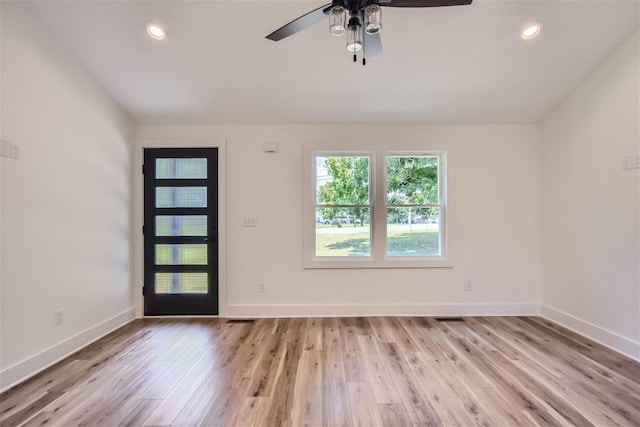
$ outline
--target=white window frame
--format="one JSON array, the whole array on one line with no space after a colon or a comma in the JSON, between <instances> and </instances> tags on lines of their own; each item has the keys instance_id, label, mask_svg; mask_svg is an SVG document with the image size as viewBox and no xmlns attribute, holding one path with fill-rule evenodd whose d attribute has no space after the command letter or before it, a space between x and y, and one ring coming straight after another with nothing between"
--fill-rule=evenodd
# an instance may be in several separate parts
<instances>
[{"instance_id":1,"label":"white window frame","mask_svg":"<svg viewBox=\"0 0 640 427\"><path fill-rule=\"evenodd\" d=\"M449 257L447 209L447 175L446 152L426 150L396 150L392 151L374 150L342 150L338 149L318 150L306 146L304 164L304 217L303 221L304 231L304 268L312 269L317 268L433 268L453 266ZM316 209L317 205L316 184L316 157L331 157L332 156L365 156L370 158L369 180L370 228L370 256L344 256L336 257L316 256ZM440 256L417 257L387 256L387 239L386 158L395 156L427 156L439 158L439 203L429 205L440 208Z\"/></svg>"}]
</instances>

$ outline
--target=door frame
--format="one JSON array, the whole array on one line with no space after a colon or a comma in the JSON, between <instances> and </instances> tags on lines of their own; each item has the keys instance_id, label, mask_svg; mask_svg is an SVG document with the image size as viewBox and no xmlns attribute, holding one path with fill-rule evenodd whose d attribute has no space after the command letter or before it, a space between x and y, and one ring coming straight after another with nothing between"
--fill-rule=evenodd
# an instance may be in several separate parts
<instances>
[{"instance_id":1,"label":"door frame","mask_svg":"<svg viewBox=\"0 0 640 427\"><path fill-rule=\"evenodd\" d=\"M218 149L214 147L199 148L144 148L144 185L145 199L144 206L145 212L144 229L144 312L145 316L155 316L178 315L184 316L203 315L219 315L218 288L218 244L217 240L218 226L218 184L217 180L218 160ZM161 273L187 273L206 274L207 293L178 292L156 293L156 274ZM207 218L204 235L156 235L158 215L203 215ZM197 158L206 160L206 174L204 178L187 179L179 177L157 179L157 160L168 159L186 159ZM157 189L162 188L193 188L206 188L206 203L202 206L188 206L176 205L157 207ZM203 245L207 247L205 265L177 262L179 247L186 245ZM159 244L177 245L172 248L172 258L175 263L157 264L157 248ZM172 277L172 287L177 286L176 277ZM175 193L171 200L175 200Z\"/></svg>"},{"instance_id":2,"label":"door frame","mask_svg":"<svg viewBox=\"0 0 640 427\"><path fill-rule=\"evenodd\" d=\"M134 299L136 318L144 318L144 299L143 295L144 277L144 236L142 232L144 221L144 177L142 170L145 148L218 148L218 293L219 317L226 317L227 307L226 250L227 241L226 236L226 139L213 137L204 139L183 139L145 138L136 141L133 152L132 171L133 191L132 198L133 212L131 233L132 237L132 254L131 258L132 268L132 290L134 294Z\"/></svg>"}]
</instances>

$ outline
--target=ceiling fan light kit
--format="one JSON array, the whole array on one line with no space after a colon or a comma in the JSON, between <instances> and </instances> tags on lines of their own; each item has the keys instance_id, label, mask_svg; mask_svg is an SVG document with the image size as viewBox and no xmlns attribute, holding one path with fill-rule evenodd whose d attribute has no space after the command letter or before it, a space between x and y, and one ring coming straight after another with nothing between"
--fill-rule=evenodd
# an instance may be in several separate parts
<instances>
[{"instance_id":1,"label":"ceiling fan light kit","mask_svg":"<svg viewBox=\"0 0 640 427\"><path fill-rule=\"evenodd\" d=\"M350 17L348 28L347 49L350 52L357 52L361 50L363 46L362 39L361 25L359 19L356 17Z\"/></svg>"},{"instance_id":2,"label":"ceiling fan light kit","mask_svg":"<svg viewBox=\"0 0 640 427\"><path fill-rule=\"evenodd\" d=\"M329 32L335 36L341 36L347 32L347 50L354 53L354 63L357 59L356 52L362 51L363 65L366 65L366 58L382 54L382 47L380 35L382 28L382 12L381 7L389 7L416 8L467 5L471 4L473 0L333 0L332 2L314 10L292 21L265 37L274 41L279 41L323 20L327 16L329 16Z\"/></svg>"},{"instance_id":3,"label":"ceiling fan light kit","mask_svg":"<svg viewBox=\"0 0 640 427\"><path fill-rule=\"evenodd\" d=\"M382 14L380 6L376 4L371 4L365 8L365 20L366 24L365 29L366 33L371 34L375 34L379 32L382 28Z\"/></svg>"},{"instance_id":4,"label":"ceiling fan light kit","mask_svg":"<svg viewBox=\"0 0 640 427\"><path fill-rule=\"evenodd\" d=\"M339 36L343 35L346 31L346 10L341 6L336 6L331 8L331 11L329 17L330 24L329 25L329 30L331 34L335 36Z\"/></svg>"}]
</instances>

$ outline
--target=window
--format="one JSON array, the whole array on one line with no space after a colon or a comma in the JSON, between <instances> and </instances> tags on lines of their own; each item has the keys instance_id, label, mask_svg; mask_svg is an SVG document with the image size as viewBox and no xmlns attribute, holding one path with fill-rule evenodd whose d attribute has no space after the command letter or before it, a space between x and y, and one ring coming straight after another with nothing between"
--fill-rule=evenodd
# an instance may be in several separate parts
<instances>
[{"instance_id":1,"label":"window","mask_svg":"<svg viewBox=\"0 0 640 427\"><path fill-rule=\"evenodd\" d=\"M305 268L343 268L414 267L447 266L446 235L444 153L438 152L352 152L332 151L328 152L308 152L307 176L311 178L306 197L305 217Z\"/></svg>"},{"instance_id":2,"label":"window","mask_svg":"<svg viewBox=\"0 0 640 427\"><path fill-rule=\"evenodd\" d=\"M402 156L387 156L385 160L386 176L386 209L387 213L386 228L387 243L386 248L386 255L396 257L437 257L441 255L440 213L441 211L439 178L440 156L434 155L406 155Z\"/></svg>"},{"instance_id":3,"label":"window","mask_svg":"<svg viewBox=\"0 0 640 427\"><path fill-rule=\"evenodd\" d=\"M370 174L371 159L367 156L343 155L344 156L331 155L327 156L319 155L315 157L315 172L315 216L316 220L315 233L315 257L369 257L371 253L371 238L370 219L371 215Z\"/></svg>"}]
</instances>

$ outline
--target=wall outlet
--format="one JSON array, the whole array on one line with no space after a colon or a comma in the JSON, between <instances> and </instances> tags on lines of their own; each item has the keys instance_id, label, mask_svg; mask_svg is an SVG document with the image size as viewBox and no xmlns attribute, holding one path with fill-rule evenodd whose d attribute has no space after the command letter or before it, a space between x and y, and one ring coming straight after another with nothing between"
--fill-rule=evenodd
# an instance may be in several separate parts
<instances>
[{"instance_id":1,"label":"wall outlet","mask_svg":"<svg viewBox=\"0 0 640 427\"><path fill-rule=\"evenodd\" d=\"M466 280L465 283L465 291L467 291L468 292L473 290L473 285L471 280Z\"/></svg>"},{"instance_id":2,"label":"wall outlet","mask_svg":"<svg viewBox=\"0 0 640 427\"><path fill-rule=\"evenodd\" d=\"M61 309L54 311L54 325L57 326L61 325L63 323L64 319L64 313L62 309Z\"/></svg>"},{"instance_id":3,"label":"wall outlet","mask_svg":"<svg viewBox=\"0 0 640 427\"><path fill-rule=\"evenodd\" d=\"M259 286L259 291L260 293L264 293L266 292L266 288L264 283L260 283Z\"/></svg>"}]
</instances>

